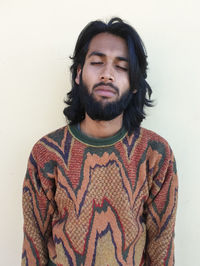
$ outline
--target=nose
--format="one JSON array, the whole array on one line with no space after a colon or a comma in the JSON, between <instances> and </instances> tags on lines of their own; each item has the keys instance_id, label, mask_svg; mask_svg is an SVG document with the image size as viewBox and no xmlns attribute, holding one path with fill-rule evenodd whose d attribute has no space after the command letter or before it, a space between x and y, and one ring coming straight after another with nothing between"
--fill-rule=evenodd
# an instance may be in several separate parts
<instances>
[{"instance_id":1,"label":"nose","mask_svg":"<svg viewBox=\"0 0 200 266\"><path fill-rule=\"evenodd\" d=\"M100 74L100 80L106 82L113 82L114 80L114 73L113 75L112 67L107 65L102 69L102 72Z\"/></svg>"}]
</instances>

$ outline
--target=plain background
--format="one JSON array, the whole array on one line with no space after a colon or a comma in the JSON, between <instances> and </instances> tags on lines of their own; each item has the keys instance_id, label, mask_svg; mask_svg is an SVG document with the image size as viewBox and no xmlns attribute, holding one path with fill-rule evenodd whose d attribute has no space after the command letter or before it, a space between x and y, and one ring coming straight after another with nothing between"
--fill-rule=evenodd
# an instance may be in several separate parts
<instances>
[{"instance_id":1,"label":"plain background","mask_svg":"<svg viewBox=\"0 0 200 266\"><path fill-rule=\"evenodd\" d=\"M179 199L176 228L176 266L196 266L200 265L199 241L200 237L200 210L199 189L200 185L199 166L200 109L199 105L200 97L199 73L200 51L200 36L199 1L191 0L170 0L166 1L158 0L126 0L122 1L106 0L97 1L87 0L83 1L45 0L0 0L0 146L0 162L1 166L0 193L0 265L20 265L23 234L22 229L23 221L21 203L22 186L29 154L33 145L39 138L57 128L65 125L65 119L62 113L64 106L63 102L66 94L70 87L69 67L71 63L69 57L73 52L74 46L79 33L89 21L99 19L107 20L114 16L119 16L134 26L141 36L147 49L149 65L148 80L154 92L153 97L157 106L147 111L148 116L142 125L155 131L168 140L175 154L177 162L179 175Z\"/></svg>"}]
</instances>

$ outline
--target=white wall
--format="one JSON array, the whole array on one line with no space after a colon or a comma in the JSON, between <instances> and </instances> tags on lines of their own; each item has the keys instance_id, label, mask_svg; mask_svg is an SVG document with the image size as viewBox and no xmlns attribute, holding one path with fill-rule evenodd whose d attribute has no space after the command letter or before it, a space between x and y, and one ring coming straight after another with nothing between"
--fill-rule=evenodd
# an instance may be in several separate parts
<instances>
[{"instance_id":1,"label":"white wall","mask_svg":"<svg viewBox=\"0 0 200 266\"><path fill-rule=\"evenodd\" d=\"M134 26L141 36L146 46L149 57L149 81L154 91L153 96L157 103L156 107L148 112L149 116L143 125L157 132L166 138L173 148L178 163L180 193L176 229L176 266L195 266L200 265L199 241L200 235L199 186L200 188L199 167L200 108L198 104L200 97L199 73L200 49L200 37L199 2L194 0L170 0L166 1L154 0L127 0L123 1L105 0L97 1L87 0L83 1L21 0L0 0L0 148L1 177L0 182L0 204L1 208L0 229L0 265L20 265L22 241L22 219L21 200L22 184L30 151L35 141L45 134L65 124L65 120L62 111L64 106L63 100L70 87L69 74L68 70L70 63L68 56L72 54L76 39L81 29L90 21L98 18L107 19L115 15L120 16Z\"/></svg>"}]
</instances>

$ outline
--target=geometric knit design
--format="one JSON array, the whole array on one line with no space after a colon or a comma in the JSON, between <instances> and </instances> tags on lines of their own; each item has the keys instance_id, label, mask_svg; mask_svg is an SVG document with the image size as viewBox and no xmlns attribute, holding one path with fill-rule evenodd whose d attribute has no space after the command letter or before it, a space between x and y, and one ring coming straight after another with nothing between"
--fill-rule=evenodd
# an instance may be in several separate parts
<instances>
[{"instance_id":1,"label":"geometric knit design","mask_svg":"<svg viewBox=\"0 0 200 266\"><path fill-rule=\"evenodd\" d=\"M147 265L174 265L174 230L178 189L175 160L172 152L168 144L163 138L151 131L142 128L136 129L131 136L125 135L110 145L100 146L91 145L82 141L70 131L68 125L38 140L33 148L28 163L27 171L23 187L24 238L22 260L22 265L47 265L49 260L57 265L93 265L97 266L132 265L138 266Z\"/></svg>"}]
</instances>

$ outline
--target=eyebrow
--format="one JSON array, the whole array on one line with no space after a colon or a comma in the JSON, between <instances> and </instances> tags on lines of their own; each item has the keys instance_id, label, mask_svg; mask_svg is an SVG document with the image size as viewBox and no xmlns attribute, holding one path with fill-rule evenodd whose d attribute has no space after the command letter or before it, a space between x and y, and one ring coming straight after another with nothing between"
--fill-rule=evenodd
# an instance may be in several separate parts
<instances>
[{"instance_id":1,"label":"eyebrow","mask_svg":"<svg viewBox=\"0 0 200 266\"><path fill-rule=\"evenodd\" d=\"M95 51L94 51L90 53L88 57L91 58L89 57L93 56L105 57L106 55L103 53ZM128 62L128 59L125 57L121 56L117 56L116 59L120 60L118 61L123 61Z\"/></svg>"}]
</instances>

